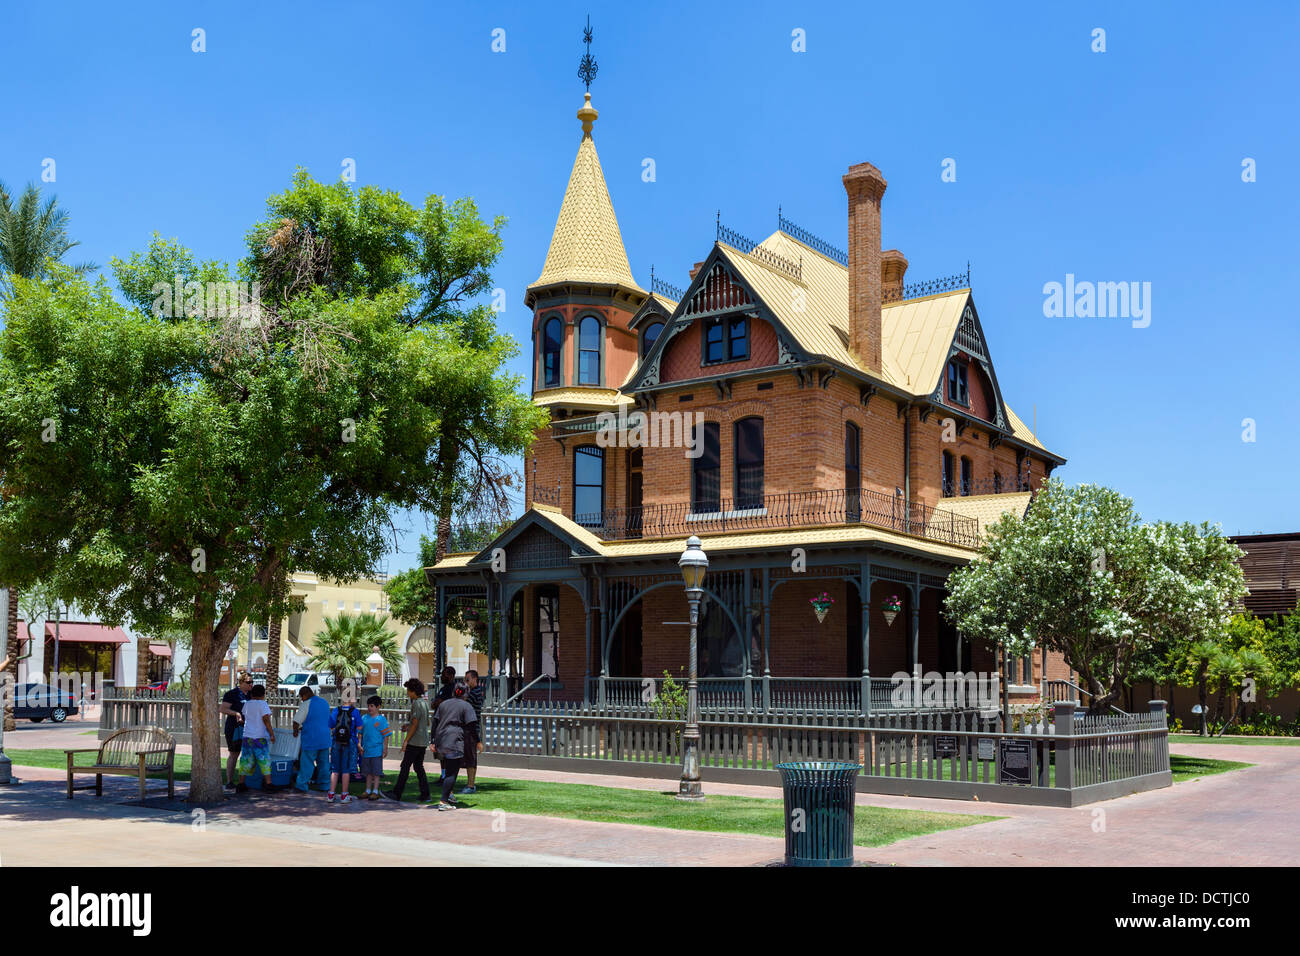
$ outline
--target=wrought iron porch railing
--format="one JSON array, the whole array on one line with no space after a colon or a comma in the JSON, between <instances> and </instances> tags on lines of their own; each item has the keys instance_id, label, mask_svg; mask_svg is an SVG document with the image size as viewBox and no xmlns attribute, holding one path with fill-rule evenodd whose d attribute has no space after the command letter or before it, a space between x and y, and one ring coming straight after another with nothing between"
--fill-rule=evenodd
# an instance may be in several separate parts
<instances>
[{"instance_id":1,"label":"wrought iron porch railing","mask_svg":"<svg viewBox=\"0 0 1300 956\"><path fill-rule=\"evenodd\" d=\"M798 527L862 524L949 544L977 549L980 543L978 520L866 488L856 489L827 489L767 495L746 494L742 500L720 497L697 503L688 502L613 509L572 515L573 520L607 541L635 538L678 537L691 534L768 530Z\"/></svg>"}]
</instances>

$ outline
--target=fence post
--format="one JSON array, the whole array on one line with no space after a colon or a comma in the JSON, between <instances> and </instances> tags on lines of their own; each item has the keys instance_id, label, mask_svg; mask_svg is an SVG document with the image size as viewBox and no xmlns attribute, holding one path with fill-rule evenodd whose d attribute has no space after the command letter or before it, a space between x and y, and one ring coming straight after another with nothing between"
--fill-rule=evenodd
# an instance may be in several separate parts
<instances>
[{"instance_id":1,"label":"fence post","mask_svg":"<svg viewBox=\"0 0 1300 956\"><path fill-rule=\"evenodd\" d=\"M1057 702L1054 706L1054 734L1056 742L1055 784L1057 788L1073 789L1074 784L1072 754L1073 748L1072 742L1075 704L1071 702Z\"/></svg>"},{"instance_id":2,"label":"fence post","mask_svg":"<svg viewBox=\"0 0 1300 956\"><path fill-rule=\"evenodd\" d=\"M1170 769L1168 754L1168 722L1166 714L1167 703L1162 700L1150 700L1148 704L1148 712L1159 717L1152 721L1165 729L1163 736L1152 735L1149 739L1153 739L1156 752L1159 771L1166 771Z\"/></svg>"}]
</instances>

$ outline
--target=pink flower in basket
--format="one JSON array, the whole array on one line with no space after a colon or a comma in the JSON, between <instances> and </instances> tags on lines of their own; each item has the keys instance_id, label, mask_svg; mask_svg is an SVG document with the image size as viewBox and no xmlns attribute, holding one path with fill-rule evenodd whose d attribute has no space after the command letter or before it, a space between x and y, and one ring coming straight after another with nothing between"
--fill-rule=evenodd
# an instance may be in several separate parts
<instances>
[{"instance_id":1,"label":"pink flower in basket","mask_svg":"<svg viewBox=\"0 0 1300 956\"><path fill-rule=\"evenodd\" d=\"M896 594L891 596L882 604L882 615L885 619L888 626L892 625L897 615L902 609L902 604L900 598Z\"/></svg>"},{"instance_id":2,"label":"pink flower in basket","mask_svg":"<svg viewBox=\"0 0 1300 956\"><path fill-rule=\"evenodd\" d=\"M826 616L834 603L834 599L828 593L824 591L809 600L816 613L819 623L824 621Z\"/></svg>"}]
</instances>

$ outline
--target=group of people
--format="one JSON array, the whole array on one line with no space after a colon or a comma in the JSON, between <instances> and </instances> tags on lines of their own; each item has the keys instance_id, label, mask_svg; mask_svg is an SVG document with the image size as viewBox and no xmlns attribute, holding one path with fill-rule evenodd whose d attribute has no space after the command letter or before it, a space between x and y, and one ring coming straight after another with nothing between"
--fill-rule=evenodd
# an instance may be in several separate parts
<instances>
[{"instance_id":1,"label":"group of people","mask_svg":"<svg viewBox=\"0 0 1300 956\"><path fill-rule=\"evenodd\" d=\"M462 768L469 779L460 794L476 793L477 754L482 749L478 727L486 691L474 669L458 680L454 667L445 667L441 675L442 683L430 703L425 686L417 677L404 683L410 705L407 722L400 728L405 739L398 776L393 790L380 792L384 760L393 731L380 711L381 698L371 695L363 712L349 700L351 690L345 687L340 704L332 708L308 687L299 689L300 705L293 719L293 736L299 738L299 769L292 788L298 791L326 790L328 801L348 804L356 800L349 791L353 775L364 776L366 800L377 800L384 796L400 801L410 772L414 771L422 802L430 802L431 792L423 761L431 745L441 764L439 811L455 809L454 790ZM251 774L261 774L266 790L287 789L271 786L271 749L276 733L264 688L245 673L239 676L237 686L223 696L221 704L227 747L227 787L241 793L248 789L245 780Z\"/></svg>"}]
</instances>

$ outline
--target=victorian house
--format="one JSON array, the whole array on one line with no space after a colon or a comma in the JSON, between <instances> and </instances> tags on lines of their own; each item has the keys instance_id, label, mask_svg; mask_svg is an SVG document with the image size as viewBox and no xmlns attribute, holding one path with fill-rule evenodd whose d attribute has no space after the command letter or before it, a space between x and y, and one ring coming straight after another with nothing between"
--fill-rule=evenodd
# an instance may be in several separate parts
<instances>
[{"instance_id":1,"label":"victorian house","mask_svg":"<svg viewBox=\"0 0 1300 956\"><path fill-rule=\"evenodd\" d=\"M961 638L940 613L948 573L974 558L984 528L1007 511L1023 513L1041 482L1065 459L1045 447L1005 401L968 276L908 285L906 256L881 244L885 176L868 162L851 166L842 178L847 200L847 254L780 218L779 230L756 244L719 224L716 239L680 290L652 277L649 291L634 280L593 139L591 94L577 114L583 132L547 255L525 298L532 312L533 399L552 413L525 462L527 509L510 528L475 552L449 555L427 573L440 592L440 633L457 604L477 607L500 659L494 692L628 706L642 700L644 679L687 673L686 603L676 562L689 535L699 536L710 558L698 645L702 700L755 709L807 706L871 710L889 707L891 676L901 672L993 671L995 652ZM1032 696L1046 679L1068 676L1061 660L1038 654L1003 666L1014 693Z\"/></svg>"}]
</instances>

